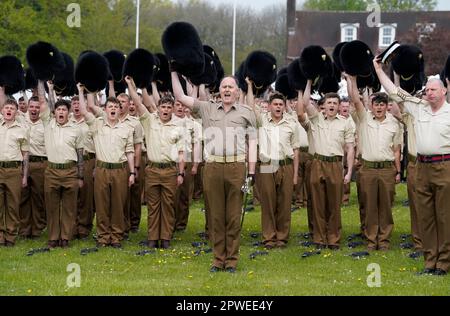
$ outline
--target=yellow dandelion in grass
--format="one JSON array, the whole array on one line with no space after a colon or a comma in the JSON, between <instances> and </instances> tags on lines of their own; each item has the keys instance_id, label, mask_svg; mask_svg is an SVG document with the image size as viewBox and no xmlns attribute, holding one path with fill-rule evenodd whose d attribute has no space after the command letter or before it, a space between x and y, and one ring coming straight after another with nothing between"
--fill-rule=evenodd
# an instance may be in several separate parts
<instances>
[{"instance_id":1,"label":"yellow dandelion in grass","mask_svg":"<svg viewBox=\"0 0 450 316\"><path fill-rule=\"evenodd\" d=\"M188 278L191 279L194 277L191 275L189 275Z\"/></svg>"},{"instance_id":2,"label":"yellow dandelion in grass","mask_svg":"<svg viewBox=\"0 0 450 316\"><path fill-rule=\"evenodd\" d=\"M30 293L28 294L32 293L32 289L28 289L27 292L28 293Z\"/></svg>"},{"instance_id":3,"label":"yellow dandelion in grass","mask_svg":"<svg viewBox=\"0 0 450 316\"><path fill-rule=\"evenodd\" d=\"M358 281L362 281L362 278L358 278Z\"/></svg>"},{"instance_id":4,"label":"yellow dandelion in grass","mask_svg":"<svg viewBox=\"0 0 450 316\"><path fill-rule=\"evenodd\" d=\"M249 271L248 274L248 276L250 276L254 275L254 271Z\"/></svg>"},{"instance_id":5,"label":"yellow dandelion in grass","mask_svg":"<svg viewBox=\"0 0 450 316\"><path fill-rule=\"evenodd\" d=\"M407 270L405 267L401 267L403 268L399 268L399 271L404 272Z\"/></svg>"}]
</instances>

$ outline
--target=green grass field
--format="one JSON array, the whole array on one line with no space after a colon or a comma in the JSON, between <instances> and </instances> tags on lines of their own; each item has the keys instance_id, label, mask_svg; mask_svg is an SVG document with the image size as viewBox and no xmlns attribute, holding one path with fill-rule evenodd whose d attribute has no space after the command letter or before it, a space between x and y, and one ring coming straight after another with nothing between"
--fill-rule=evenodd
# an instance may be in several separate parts
<instances>
[{"instance_id":1,"label":"green grass field","mask_svg":"<svg viewBox=\"0 0 450 316\"><path fill-rule=\"evenodd\" d=\"M15 248L0 248L0 295L56 295L60 296L85 295L96 295L221 296L250 296L355 295L450 295L450 277L417 276L416 272L423 268L423 259L415 260L408 258L409 250L399 250L400 235L410 233L409 209L401 206L406 197L406 187L400 184L397 188L397 199L393 210L395 225L392 241L392 250L388 252L375 252L363 259L355 259L349 256L352 252L366 250L362 247L353 250L346 247L347 236L358 231L359 220L354 185L352 189L351 205L342 209L343 236L342 247L339 251L325 250L319 255L301 259L301 254L309 250L298 243L305 240L297 235L301 232L306 232L306 209L293 212L290 243L284 250L271 250L269 254L250 259L250 254L257 250L264 250L251 245L257 240L250 237L250 232L260 232L260 209L247 213L241 240L241 256L237 273L233 274L222 272L213 274L209 272L212 257L211 253L195 255L191 242L200 240L196 233L203 231L204 215L200 210L203 204L195 203L192 207L187 231L176 234L172 249L142 256L135 254L145 249L137 244L146 238L146 220L141 224L141 232L131 235L130 241L124 242L124 250L104 249L84 256L79 253L81 249L95 246L94 241L73 241L69 249L57 249L47 253L37 253L32 256L26 256L29 249L43 247L47 244L45 236L35 241L19 240ZM68 288L66 281L71 271L67 273L67 266L71 263L79 264L81 272L81 287ZM367 266L375 262L381 266L381 287L368 287L367 282L368 275ZM145 220L146 210L142 209Z\"/></svg>"}]
</instances>

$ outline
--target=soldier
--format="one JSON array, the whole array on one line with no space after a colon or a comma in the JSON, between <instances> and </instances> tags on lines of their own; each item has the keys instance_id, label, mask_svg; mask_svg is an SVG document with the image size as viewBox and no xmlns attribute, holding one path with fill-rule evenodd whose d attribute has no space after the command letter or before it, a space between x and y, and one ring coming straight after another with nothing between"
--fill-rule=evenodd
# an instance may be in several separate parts
<instances>
[{"instance_id":1,"label":"soldier","mask_svg":"<svg viewBox=\"0 0 450 316\"><path fill-rule=\"evenodd\" d=\"M350 115L350 103L348 99L343 98L340 103L339 106L339 115L340 115L348 119L352 122L354 128L356 129L355 123ZM347 183L349 184L344 184L343 189L343 194L342 203L344 206L348 206L351 192L351 183ZM348 171L348 167L346 157L346 155L344 155L344 163L343 161L344 169L344 170L345 175Z\"/></svg>"},{"instance_id":2,"label":"soldier","mask_svg":"<svg viewBox=\"0 0 450 316\"><path fill-rule=\"evenodd\" d=\"M44 81L39 80L38 85L38 89L40 104L40 117L44 126L44 134L45 144L48 160L48 164L45 174L45 202L47 214L48 234L48 245L50 249L59 246L63 248L67 248L72 237L77 214L77 201L78 189L83 186L84 171L83 170L83 139L81 131L69 118L70 102L63 100L59 100L54 105L51 98L49 104L45 99ZM51 82L48 82L50 96L52 95L53 87ZM51 116L54 109L54 117Z\"/></svg>"},{"instance_id":3,"label":"soldier","mask_svg":"<svg viewBox=\"0 0 450 316\"><path fill-rule=\"evenodd\" d=\"M189 206L191 201L193 188L193 179L197 173L199 161L201 160L201 125L191 118L188 117L185 112L185 106L176 100L175 102L173 119L178 126L184 131L185 139L184 159L185 163L185 177L182 185L177 188L175 202L175 212L176 216L175 231L182 231L186 229L189 216Z\"/></svg>"},{"instance_id":4,"label":"soldier","mask_svg":"<svg viewBox=\"0 0 450 316\"><path fill-rule=\"evenodd\" d=\"M358 93L356 77L347 75L348 90L355 105L359 121L360 134L362 142L361 150L362 158L362 167L360 171L361 188L366 212L365 233L368 243L368 250L388 250L390 245L389 239L393 229L392 205L394 200L395 184L400 182L400 163L401 147L403 134L398 122L391 114L387 113L388 96L383 93L375 94L372 100L371 111L366 111Z\"/></svg>"},{"instance_id":5,"label":"soldier","mask_svg":"<svg viewBox=\"0 0 450 316\"><path fill-rule=\"evenodd\" d=\"M122 248L121 242L124 237L124 216L123 212L126 203L128 188L132 186L135 180L134 163L133 130L126 125L121 123L119 119L120 107L120 102L115 98L111 97L107 99L105 110L105 115L96 119L95 116L87 111L84 98L84 87L78 83L79 98L80 102L80 112L84 116L93 138L96 154L96 161L94 195L96 211L97 233L97 247L103 247L110 246L114 248ZM91 109L94 105L94 94L88 93L88 104Z\"/></svg>"},{"instance_id":6,"label":"soldier","mask_svg":"<svg viewBox=\"0 0 450 316\"><path fill-rule=\"evenodd\" d=\"M154 248L158 247L165 249L169 248L175 225L175 211L174 206L177 187L181 186L185 177L184 156L184 152L185 141L183 136L183 132L177 125L172 118L174 104L174 100L169 97L164 97L159 100L158 105L158 113L150 113L141 102L137 94L134 82L132 78L127 76L124 80L127 82L129 91L140 115L140 120L145 133L148 161L146 171L145 188L145 192L148 210L148 244L150 248Z\"/></svg>"},{"instance_id":7,"label":"soldier","mask_svg":"<svg viewBox=\"0 0 450 316\"><path fill-rule=\"evenodd\" d=\"M192 110L193 114L201 116L204 130L206 161L204 169L204 189L211 212L210 230L213 230L210 236L213 246L214 260L210 272L216 272L224 269L231 273L235 273L239 256L240 230L240 219L243 195L241 189L245 181L246 167L245 163L246 157L246 139L248 135L249 153L249 165L248 174L253 180L255 175L256 155L256 119L252 109L247 106L238 104L239 92L235 78L226 76L221 82L220 87L221 103L200 101L185 95L176 72L172 72L172 85L176 99ZM254 131L249 133L246 128L250 128Z\"/></svg>"},{"instance_id":8,"label":"soldier","mask_svg":"<svg viewBox=\"0 0 450 316\"><path fill-rule=\"evenodd\" d=\"M310 179L312 203L314 214L314 228L313 238L318 248L322 248L327 247L331 249L339 249L339 245L341 236L341 216L342 188L343 184L350 183L354 159L354 138L355 130L349 121L345 118L338 115L339 95L331 93L324 96L324 113L319 112L314 106L307 102L306 110L310 122L311 134L312 132L315 154L311 166L311 175ZM344 146L347 153L348 171L342 180L343 169L342 160L344 153ZM309 102L312 83L312 80L308 80L304 95L304 100Z\"/></svg>"},{"instance_id":9,"label":"soldier","mask_svg":"<svg viewBox=\"0 0 450 316\"><path fill-rule=\"evenodd\" d=\"M81 239L86 239L89 235L92 229L94 216L94 174L93 176L95 165L95 149L91 133L89 131L89 127L86 123L85 119L80 110L79 97L75 95L71 100L71 104L72 114L70 118L77 127L81 130L83 138L84 156L83 155L84 163L84 172L83 187L79 189L78 200L78 205L77 218L74 230L74 237Z\"/></svg>"},{"instance_id":10,"label":"soldier","mask_svg":"<svg viewBox=\"0 0 450 316\"><path fill-rule=\"evenodd\" d=\"M20 211L21 225L19 234L24 237L31 238L38 238L46 227L46 211L44 205L44 176L47 165L47 156L45 147L44 132L44 126L42 120L39 118L40 114L40 104L38 96L34 96L29 99L28 108L28 115L26 119L26 123L29 129L30 139L29 171L28 186L22 189Z\"/></svg>"},{"instance_id":11,"label":"soldier","mask_svg":"<svg viewBox=\"0 0 450 316\"><path fill-rule=\"evenodd\" d=\"M136 175L134 184L130 188L128 195L125 211L125 231L126 235L131 229L134 233L138 231L141 214L141 205L140 201L141 193L140 177L142 156L142 147L144 139L143 129L142 126L137 118L129 114L129 108L131 99L129 95L122 93L117 98L120 102L120 122L128 126L133 130L133 136L135 159L134 166ZM133 223L131 222L131 218L133 218Z\"/></svg>"},{"instance_id":12,"label":"soldier","mask_svg":"<svg viewBox=\"0 0 450 316\"><path fill-rule=\"evenodd\" d=\"M291 199L294 186L298 182L299 149L300 145L299 140L299 127L293 121L286 118L287 114L284 113L286 108L284 96L275 92L269 99L269 112L262 114L257 109L256 114L259 130L259 159L260 163L259 170L256 179L260 189L262 216L263 241L266 249L271 249L275 247L285 248L288 242L291 222Z\"/></svg>"},{"instance_id":13,"label":"soldier","mask_svg":"<svg viewBox=\"0 0 450 316\"><path fill-rule=\"evenodd\" d=\"M387 92L398 97L403 100L404 110L414 118L416 128L417 154L417 165L416 184L418 213L422 235L423 249L425 261L425 268L422 272L423 274L446 275L450 268L450 216L450 140L450 106L446 101L446 90L442 81L438 79L430 79L426 85L425 92L425 100L415 98L396 86L383 71L378 56L373 62L376 72L381 83Z\"/></svg>"},{"instance_id":14,"label":"soldier","mask_svg":"<svg viewBox=\"0 0 450 316\"><path fill-rule=\"evenodd\" d=\"M15 100L9 99L0 105L2 117L0 117L0 216L0 244L9 247L14 246L18 233L20 223L19 212L21 189L27 186L28 171L29 143L29 132L26 126L19 123L16 119L18 109L18 105ZM4 99L4 88L0 86L0 101Z\"/></svg>"}]
</instances>

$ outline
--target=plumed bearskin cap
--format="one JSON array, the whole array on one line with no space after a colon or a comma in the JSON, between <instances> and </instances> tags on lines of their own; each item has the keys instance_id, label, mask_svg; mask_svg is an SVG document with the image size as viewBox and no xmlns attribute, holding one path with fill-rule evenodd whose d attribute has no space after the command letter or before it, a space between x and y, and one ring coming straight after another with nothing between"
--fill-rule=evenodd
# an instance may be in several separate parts
<instances>
[{"instance_id":1,"label":"plumed bearskin cap","mask_svg":"<svg viewBox=\"0 0 450 316\"><path fill-rule=\"evenodd\" d=\"M335 47L332 54L333 60L339 71L342 72L345 70L343 69L340 57L341 50L342 48L347 42L340 42L342 43L338 43Z\"/></svg>"},{"instance_id":2,"label":"plumed bearskin cap","mask_svg":"<svg viewBox=\"0 0 450 316\"><path fill-rule=\"evenodd\" d=\"M155 53L155 61L156 59L160 62L157 66L157 71L153 80L156 81L158 90L160 92L166 92L171 91L172 87L171 86L171 78L168 61L166 56L165 55L161 53L157 53L156 55Z\"/></svg>"},{"instance_id":3,"label":"plumed bearskin cap","mask_svg":"<svg viewBox=\"0 0 450 316\"><path fill-rule=\"evenodd\" d=\"M346 43L341 49L340 59L343 70L348 74L352 76L371 76L373 69L373 62L374 56L371 51L367 44L358 40Z\"/></svg>"},{"instance_id":4,"label":"plumed bearskin cap","mask_svg":"<svg viewBox=\"0 0 450 316\"><path fill-rule=\"evenodd\" d=\"M25 88L26 90L30 90L36 88L38 84L38 80L35 77L31 68L27 68L25 72Z\"/></svg>"},{"instance_id":5,"label":"plumed bearskin cap","mask_svg":"<svg viewBox=\"0 0 450 316\"><path fill-rule=\"evenodd\" d=\"M64 69L55 73L55 77L53 81L56 94L60 96L71 96L77 94L77 90L76 85L74 78L74 64L73 60L71 56L63 52L61 52L64 59L65 65Z\"/></svg>"},{"instance_id":6,"label":"plumed bearskin cap","mask_svg":"<svg viewBox=\"0 0 450 316\"><path fill-rule=\"evenodd\" d=\"M153 79L153 73L155 69L155 62L153 54L148 51L144 49L139 48L132 51L128 56L125 61L123 68L123 77L128 76L133 78L137 88L145 88L152 84L151 83Z\"/></svg>"},{"instance_id":7,"label":"plumed bearskin cap","mask_svg":"<svg viewBox=\"0 0 450 316\"><path fill-rule=\"evenodd\" d=\"M79 57L75 69L75 79L76 83L80 83L84 85L88 92L97 92L104 89L106 85L109 73L109 67L107 59L104 56L93 51L84 51Z\"/></svg>"},{"instance_id":8,"label":"plumed bearskin cap","mask_svg":"<svg viewBox=\"0 0 450 316\"><path fill-rule=\"evenodd\" d=\"M285 71L283 72L280 71L275 84L275 90L279 92L284 95L287 99L295 99L298 95L297 91L296 91L290 87L287 71L286 67L285 69L284 67Z\"/></svg>"},{"instance_id":9,"label":"plumed bearskin cap","mask_svg":"<svg viewBox=\"0 0 450 316\"><path fill-rule=\"evenodd\" d=\"M204 72L205 62L203 46L199 36L194 26L186 22L174 22L166 28L162 36L162 46L173 71L175 71L189 78L200 75Z\"/></svg>"},{"instance_id":10,"label":"plumed bearskin cap","mask_svg":"<svg viewBox=\"0 0 450 316\"><path fill-rule=\"evenodd\" d=\"M48 80L53 80L56 72L63 70L65 66L64 59L62 55L58 49L49 43L41 41L31 45L27 48L26 57L28 64L31 68L36 78L39 80L47 81Z\"/></svg>"},{"instance_id":11,"label":"plumed bearskin cap","mask_svg":"<svg viewBox=\"0 0 450 316\"><path fill-rule=\"evenodd\" d=\"M319 77L325 76L331 72L331 59L323 48L319 46L312 45L304 48L301 53L300 58L300 67L304 75L308 79L315 80Z\"/></svg>"},{"instance_id":12,"label":"plumed bearskin cap","mask_svg":"<svg viewBox=\"0 0 450 316\"><path fill-rule=\"evenodd\" d=\"M300 68L300 59L296 59L289 64L287 68L288 77L289 81L291 87L296 90L300 90L304 91L306 87L307 81L307 80Z\"/></svg>"},{"instance_id":13,"label":"plumed bearskin cap","mask_svg":"<svg viewBox=\"0 0 450 316\"><path fill-rule=\"evenodd\" d=\"M13 56L4 56L0 58L0 86L3 86L5 89L5 94L12 95L22 90L24 90L25 86L25 75L23 67L20 61L17 57Z\"/></svg>"},{"instance_id":14,"label":"plumed bearskin cap","mask_svg":"<svg viewBox=\"0 0 450 316\"><path fill-rule=\"evenodd\" d=\"M199 76L191 77L190 80L194 85L197 85L204 84L208 86L214 86L217 80L217 71L215 65L215 63L213 59L209 54L205 53L205 69L203 74Z\"/></svg>"},{"instance_id":15,"label":"plumed bearskin cap","mask_svg":"<svg viewBox=\"0 0 450 316\"><path fill-rule=\"evenodd\" d=\"M245 62L244 73L244 78L247 77L253 82L255 95L257 95L263 92L276 80L277 70L277 63L275 57L271 54L265 51L255 51L249 54Z\"/></svg>"},{"instance_id":16,"label":"plumed bearskin cap","mask_svg":"<svg viewBox=\"0 0 450 316\"><path fill-rule=\"evenodd\" d=\"M125 54L123 52L116 50L111 50L109 51L104 53L103 56L108 60L109 66L110 76L112 76L107 79L111 79L117 82L119 82L123 80L122 75L123 66L126 58Z\"/></svg>"},{"instance_id":17,"label":"plumed bearskin cap","mask_svg":"<svg viewBox=\"0 0 450 316\"><path fill-rule=\"evenodd\" d=\"M414 75L424 71L424 65L425 65L423 53L419 47L411 45L401 45L397 50L396 54L393 58L391 64L395 72L400 75L402 79L406 81Z\"/></svg>"}]
</instances>

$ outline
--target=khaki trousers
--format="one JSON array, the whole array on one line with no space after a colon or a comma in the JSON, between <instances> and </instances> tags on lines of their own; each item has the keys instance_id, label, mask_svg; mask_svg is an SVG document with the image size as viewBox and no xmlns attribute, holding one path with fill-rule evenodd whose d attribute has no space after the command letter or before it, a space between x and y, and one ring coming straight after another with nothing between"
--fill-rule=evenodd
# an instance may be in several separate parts
<instances>
[{"instance_id":1,"label":"khaki trousers","mask_svg":"<svg viewBox=\"0 0 450 316\"><path fill-rule=\"evenodd\" d=\"M241 188L245 180L245 163L240 162L234 163L206 163L204 169L204 180L203 185L204 191L208 200L210 215L210 239L212 243L214 256L213 265L220 268L236 268L239 257L240 235L240 224L243 195Z\"/></svg>"},{"instance_id":2,"label":"khaki trousers","mask_svg":"<svg viewBox=\"0 0 450 316\"><path fill-rule=\"evenodd\" d=\"M141 168L139 172L137 180L134 185L130 188L130 192L129 197L130 201L129 205L130 209L129 214L129 229L133 230L137 230L139 227L141 219L141 213L142 207L141 198L144 187L145 181L145 169L147 158L145 152L141 156L141 160L140 164Z\"/></svg>"},{"instance_id":3,"label":"khaki trousers","mask_svg":"<svg viewBox=\"0 0 450 316\"><path fill-rule=\"evenodd\" d=\"M425 268L433 269L438 268L448 272L450 268L450 161L438 163L418 163L416 177L417 207L419 218L419 226L421 233L425 263Z\"/></svg>"},{"instance_id":4,"label":"khaki trousers","mask_svg":"<svg viewBox=\"0 0 450 316\"><path fill-rule=\"evenodd\" d=\"M190 162L186 162L185 174L183 184L177 188L175 198L175 215L176 219L175 224L175 230L185 230L188 222L189 214L189 206L191 202L191 196L190 194L192 191L194 177L191 173L192 165L194 165Z\"/></svg>"},{"instance_id":5,"label":"khaki trousers","mask_svg":"<svg viewBox=\"0 0 450 316\"><path fill-rule=\"evenodd\" d=\"M360 177L362 164L361 163L361 159L359 159L357 164L355 164L355 175L356 173L355 179L357 191L357 195L359 207L360 227L360 231L364 236L365 232L365 228L366 214L364 203L364 200L362 192Z\"/></svg>"},{"instance_id":6,"label":"khaki trousers","mask_svg":"<svg viewBox=\"0 0 450 316\"><path fill-rule=\"evenodd\" d=\"M368 248L373 250L377 249L389 249L390 239L394 224L392 214L392 206L394 201L395 191L395 181L396 171L395 167L382 169L375 169L367 168L363 166L360 170L360 179L361 191L364 201L366 214L365 221L365 235L368 241Z\"/></svg>"},{"instance_id":7,"label":"khaki trousers","mask_svg":"<svg viewBox=\"0 0 450 316\"><path fill-rule=\"evenodd\" d=\"M309 153L300 151L299 154L298 180L297 185L294 186L294 200L297 204L306 205L308 200L306 175L307 162L311 160L313 158L312 157Z\"/></svg>"},{"instance_id":8,"label":"khaki trousers","mask_svg":"<svg viewBox=\"0 0 450 316\"><path fill-rule=\"evenodd\" d=\"M16 168L0 168L0 243L2 244L6 242L15 243L16 237L17 237L20 223L19 212L21 193L21 167Z\"/></svg>"},{"instance_id":9,"label":"khaki trousers","mask_svg":"<svg viewBox=\"0 0 450 316\"><path fill-rule=\"evenodd\" d=\"M95 177L94 196L96 212L97 236L97 243L106 244L120 243L123 238L124 232L124 209L126 201L128 189L128 173L127 168L115 169L107 169L97 167L95 170Z\"/></svg>"},{"instance_id":10,"label":"khaki trousers","mask_svg":"<svg viewBox=\"0 0 450 316\"><path fill-rule=\"evenodd\" d=\"M417 205L416 180L416 162L410 161L407 168L407 188L410 211L411 225L411 230L414 247L416 251L422 251L422 239L420 233Z\"/></svg>"},{"instance_id":11,"label":"khaki trousers","mask_svg":"<svg viewBox=\"0 0 450 316\"><path fill-rule=\"evenodd\" d=\"M313 237L315 243L321 245L338 246L341 238L341 209L343 178L343 168L341 162L326 162L314 159L311 165L311 174L310 179L312 203L314 214L314 226Z\"/></svg>"},{"instance_id":12,"label":"khaki trousers","mask_svg":"<svg viewBox=\"0 0 450 316\"><path fill-rule=\"evenodd\" d=\"M88 236L92 230L94 217L94 181L93 174L95 166L95 159L84 160L84 176L83 187L79 189L78 202L78 210L76 226L74 231L74 235L79 235L80 239Z\"/></svg>"},{"instance_id":13,"label":"khaki trousers","mask_svg":"<svg viewBox=\"0 0 450 316\"><path fill-rule=\"evenodd\" d=\"M46 160L41 162L29 162L29 169L28 186L22 189L20 208L20 228L19 235L24 236L39 237L45 228L47 223L46 216L46 212L44 204L44 176L47 165Z\"/></svg>"},{"instance_id":14,"label":"khaki trousers","mask_svg":"<svg viewBox=\"0 0 450 316\"><path fill-rule=\"evenodd\" d=\"M163 169L147 166L146 170L145 187L145 192L148 209L148 240L156 241L157 240L171 240L175 225L175 211L174 207L176 190L177 190L177 168L174 166L170 168Z\"/></svg>"},{"instance_id":15,"label":"khaki trousers","mask_svg":"<svg viewBox=\"0 0 450 316\"><path fill-rule=\"evenodd\" d=\"M203 176L202 172L203 170L204 164L202 161L200 164L199 162L197 173L194 178L193 198L194 200L198 200L201 199L203 192Z\"/></svg>"},{"instance_id":16,"label":"khaki trousers","mask_svg":"<svg viewBox=\"0 0 450 316\"><path fill-rule=\"evenodd\" d=\"M262 173L258 172L256 179L259 186L261 195L262 223L262 227L263 241L265 245L275 246L280 242L284 244L288 243L291 220L291 199L293 191L293 172L294 174L293 164L285 166L280 166L275 173Z\"/></svg>"},{"instance_id":17,"label":"khaki trousers","mask_svg":"<svg viewBox=\"0 0 450 316\"><path fill-rule=\"evenodd\" d=\"M47 214L48 236L48 240L52 241L65 240L71 240L73 236L73 231L77 215L77 200L78 190L77 167L62 170L47 168L45 172L45 183L44 187L45 197L45 202Z\"/></svg>"}]
</instances>

